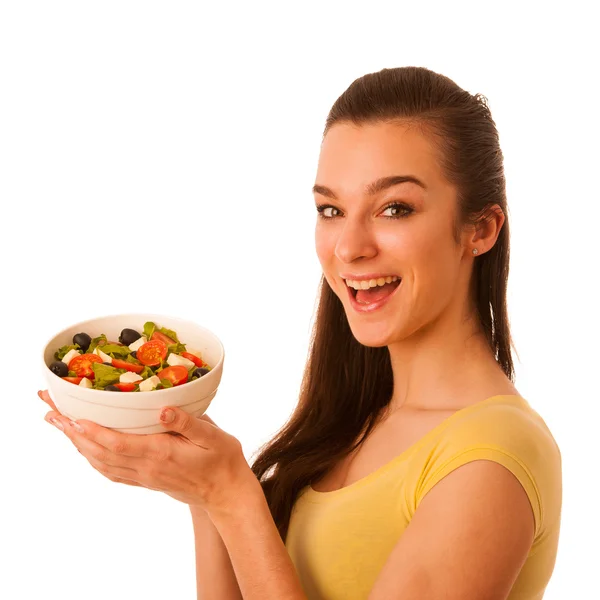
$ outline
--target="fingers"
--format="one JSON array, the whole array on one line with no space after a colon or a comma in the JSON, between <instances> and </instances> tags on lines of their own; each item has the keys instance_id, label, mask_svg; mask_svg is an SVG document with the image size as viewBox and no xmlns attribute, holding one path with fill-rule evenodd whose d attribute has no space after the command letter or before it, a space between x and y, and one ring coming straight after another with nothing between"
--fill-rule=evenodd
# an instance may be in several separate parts
<instances>
[{"instance_id":1,"label":"fingers","mask_svg":"<svg viewBox=\"0 0 600 600\"><path fill-rule=\"evenodd\" d=\"M48 392L48 390L43 390L38 391L38 396L45 402L55 411L59 413L60 412L52 400Z\"/></svg>"},{"instance_id":2,"label":"fingers","mask_svg":"<svg viewBox=\"0 0 600 600\"><path fill-rule=\"evenodd\" d=\"M116 476L124 479L137 481L140 470L145 466L146 461L142 459L117 454L91 440L84 434L82 434L76 430L69 419L55 413L49 413L47 416L54 414L54 419L62 426L62 430L74 445L96 470L104 474L108 473L106 469L110 469L111 473Z\"/></svg>"}]
</instances>

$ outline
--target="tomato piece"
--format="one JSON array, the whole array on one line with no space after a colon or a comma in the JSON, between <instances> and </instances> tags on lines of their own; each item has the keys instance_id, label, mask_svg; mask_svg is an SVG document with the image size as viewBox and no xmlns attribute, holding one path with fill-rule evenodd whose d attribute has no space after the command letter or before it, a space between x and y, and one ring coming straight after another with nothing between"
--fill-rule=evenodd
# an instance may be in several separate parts
<instances>
[{"instance_id":1,"label":"tomato piece","mask_svg":"<svg viewBox=\"0 0 600 600\"><path fill-rule=\"evenodd\" d=\"M74 384L79 385L79 384L83 378L84 377L72 377L66 376L61 378L63 379Z\"/></svg>"},{"instance_id":2,"label":"tomato piece","mask_svg":"<svg viewBox=\"0 0 600 600\"><path fill-rule=\"evenodd\" d=\"M167 346L172 345L177 343L176 341L164 334L159 331L155 330L152 335L150 339L153 340L159 340L164 342Z\"/></svg>"},{"instance_id":3,"label":"tomato piece","mask_svg":"<svg viewBox=\"0 0 600 600\"><path fill-rule=\"evenodd\" d=\"M198 367L202 367L205 365L204 364L201 358L189 352L183 352L179 354L185 358L192 361Z\"/></svg>"},{"instance_id":4,"label":"tomato piece","mask_svg":"<svg viewBox=\"0 0 600 600\"><path fill-rule=\"evenodd\" d=\"M119 388L120 391L125 392L131 392L135 390L136 384L134 383L127 383L119 382L112 385L116 386L115 387Z\"/></svg>"},{"instance_id":5,"label":"tomato piece","mask_svg":"<svg viewBox=\"0 0 600 600\"><path fill-rule=\"evenodd\" d=\"M86 377L92 379L96 376L92 368L92 363L101 363L104 361L98 355L91 353L75 356L70 362L68 366L69 370L75 372L77 377Z\"/></svg>"},{"instance_id":6,"label":"tomato piece","mask_svg":"<svg viewBox=\"0 0 600 600\"><path fill-rule=\"evenodd\" d=\"M158 365L166 358L168 351L167 345L163 341L156 339L144 343L137 351L136 354L138 361L147 366L154 366Z\"/></svg>"},{"instance_id":7,"label":"tomato piece","mask_svg":"<svg viewBox=\"0 0 600 600\"><path fill-rule=\"evenodd\" d=\"M180 365L176 365L174 366L169 366L157 373L157 376L161 379L167 379L173 383L173 387L187 382L188 376L188 370L184 366Z\"/></svg>"},{"instance_id":8,"label":"tomato piece","mask_svg":"<svg viewBox=\"0 0 600 600\"><path fill-rule=\"evenodd\" d=\"M123 369L139 374L144 370L144 366L127 362L126 360L112 359L112 366L118 369Z\"/></svg>"}]
</instances>

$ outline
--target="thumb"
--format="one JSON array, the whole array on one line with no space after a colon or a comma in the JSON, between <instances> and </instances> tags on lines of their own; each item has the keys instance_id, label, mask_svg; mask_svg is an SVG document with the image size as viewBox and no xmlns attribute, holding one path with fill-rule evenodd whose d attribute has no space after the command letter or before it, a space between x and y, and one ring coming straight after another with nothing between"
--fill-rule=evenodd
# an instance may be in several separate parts
<instances>
[{"instance_id":1,"label":"thumb","mask_svg":"<svg viewBox=\"0 0 600 600\"><path fill-rule=\"evenodd\" d=\"M190 414L178 407L164 407L160 414L160 420L165 430L174 432L182 435L195 442L206 442L210 440L210 435L217 426L210 418L202 416L198 418Z\"/></svg>"}]
</instances>

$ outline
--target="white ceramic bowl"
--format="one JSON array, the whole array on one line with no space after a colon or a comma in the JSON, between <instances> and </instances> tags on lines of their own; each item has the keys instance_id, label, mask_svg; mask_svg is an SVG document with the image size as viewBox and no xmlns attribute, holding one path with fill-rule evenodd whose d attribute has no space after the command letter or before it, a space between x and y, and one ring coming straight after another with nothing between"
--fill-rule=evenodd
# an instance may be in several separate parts
<instances>
[{"instance_id":1,"label":"white ceramic bowl","mask_svg":"<svg viewBox=\"0 0 600 600\"><path fill-rule=\"evenodd\" d=\"M192 322L162 315L146 314L123 314L103 317L82 322L69 327L54 336L46 345L43 352L43 367L50 395L60 412L71 419L84 419L124 433L147 434L166 431L159 421L160 409L165 406L177 406L196 417L204 414L215 395L221 379L224 360L224 348L217 336L210 331ZM201 352L203 361L213 369L198 380L175 387L147 392L116 392L88 389L63 380L48 368L55 359L53 354L62 346L71 344L74 335L83 331L93 338L105 333L109 340L117 341L123 328L131 328L141 332L146 321L153 321L160 327L165 327L176 332L181 342Z\"/></svg>"}]
</instances>

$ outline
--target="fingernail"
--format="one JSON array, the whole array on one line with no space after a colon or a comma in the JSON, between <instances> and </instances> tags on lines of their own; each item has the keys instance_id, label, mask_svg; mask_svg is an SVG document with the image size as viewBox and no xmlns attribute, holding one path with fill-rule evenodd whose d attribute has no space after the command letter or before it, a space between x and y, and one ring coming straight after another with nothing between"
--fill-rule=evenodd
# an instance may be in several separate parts
<instances>
[{"instance_id":1,"label":"fingernail","mask_svg":"<svg viewBox=\"0 0 600 600\"><path fill-rule=\"evenodd\" d=\"M62 431L64 431L64 428L61 422L54 418L51 418L50 421L52 424Z\"/></svg>"},{"instance_id":2,"label":"fingernail","mask_svg":"<svg viewBox=\"0 0 600 600\"><path fill-rule=\"evenodd\" d=\"M175 417L175 412L169 409L164 409L161 414L160 416L160 420L165 423L169 423L173 421Z\"/></svg>"},{"instance_id":3,"label":"fingernail","mask_svg":"<svg viewBox=\"0 0 600 600\"><path fill-rule=\"evenodd\" d=\"M81 427L81 425L74 421L69 421L70 425L79 433L81 434L85 432L84 431L83 427Z\"/></svg>"}]
</instances>

